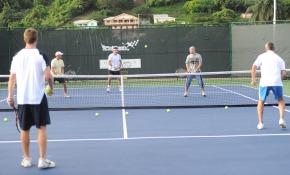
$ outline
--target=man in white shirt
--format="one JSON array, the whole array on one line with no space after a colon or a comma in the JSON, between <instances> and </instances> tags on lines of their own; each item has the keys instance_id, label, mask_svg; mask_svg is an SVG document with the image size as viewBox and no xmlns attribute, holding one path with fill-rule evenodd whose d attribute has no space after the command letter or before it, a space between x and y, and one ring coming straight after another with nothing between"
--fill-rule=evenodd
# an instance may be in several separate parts
<instances>
[{"instance_id":1,"label":"man in white shirt","mask_svg":"<svg viewBox=\"0 0 290 175\"><path fill-rule=\"evenodd\" d=\"M65 66L63 61L62 58L63 53L59 51L58 50L55 54L55 58L51 61L51 71L52 75L64 75L64 68ZM64 78L54 78L54 81L57 81L62 84L64 91L64 96L65 98L69 98L71 96L67 94L67 88Z\"/></svg>"},{"instance_id":2,"label":"man in white shirt","mask_svg":"<svg viewBox=\"0 0 290 175\"><path fill-rule=\"evenodd\" d=\"M285 64L284 60L274 52L274 44L270 42L265 44L265 53L258 56L252 67L252 81L251 83L254 87L256 84L256 69L260 67L261 71L261 77L259 87L259 99L257 107L258 117L259 122L257 128L262 129L264 128L263 119L264 104L268 95L271 90L274 95L276 100L278 100L279 111L280 115L279 126L282 128L286 128L286 124L284 120L284 115L285 105L283 97L283 87L282 78L286 78Z\"/></svg>"},{"instance_id":3,"label":"man in white shirt","mask_svg":"<svg viewBox=\"0 0 290 175\"><path fill-rule=\"evenodd\" d=\"M118 54L118 47L114 47L112 53L109 55L108 60L108 74L111 75L120 75L120 70L122 63L121 56L122 55ZM109 93L110 91L111 77L109 77L108 80L107 92ZM119 91L121 91L121 81L119 77L118 79Z\"/></svg>"},{"instance_id":4,"label":"man in white shirt","mask_svg":"<svg viewBox=\"0 0 290 175\"><path fill-rule=\"evenodd\" d=\"M9 106L15 106L14 93L15 84L17 84L17 98L18 106L17 113L18 113L21 130L21 140L24 156L21 165L24 167L32 167L32 162L29 151L30 139L30 128L35 124L38 131L38 144L40 155L38 162L38 168L51 168L56 166L55 162L48 160L46 156L47 140L47 136L46 125L50 125L50 118L47 99L45 93L45 80L47 80L52 93L53 93L52 76L50 72L49 63L48 59L45 53L41 52L36 48L38 40L38 31L32 28L27 28L24 33L24 40L26 44L25 48L21 50L14 56L12 61L8 86L8 95L7 102Z\"/></svg>"}]
</instances>

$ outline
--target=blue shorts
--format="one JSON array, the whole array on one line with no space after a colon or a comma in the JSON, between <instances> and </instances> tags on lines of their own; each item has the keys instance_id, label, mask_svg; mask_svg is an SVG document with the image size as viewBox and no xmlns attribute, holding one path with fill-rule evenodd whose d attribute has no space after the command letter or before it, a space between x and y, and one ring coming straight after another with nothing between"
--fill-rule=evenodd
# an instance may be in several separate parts
<instances>
[{"instance_id":1,"label":"blue shorts","mask_svg":"<svg viewBox=\"0 0 290 175\"><path fill-rule=\"evenodd\" d=\"M282 86L266 86L264 87L260 86L259 89L259 99L263 101L266 101L267 96L268 96L270 91L272 90L273 93L275 97L275 100L281 99L282 98L283 100L283 90Z\"/></svg>"},{"instance_id":2,"label":"blue shorts","mask_svg":"<svg viewBox=\"0 0 290 175\"><path fill-rule=\"evenodd\" d=\"M192 81L193 78L195 77L197 80L200 87L200 88L204 88L204 84L202 78L202 76L200 75L188 75L186 81L186 86L189 87L190 87L190 85Z\"/></svg>"}]
</instances>

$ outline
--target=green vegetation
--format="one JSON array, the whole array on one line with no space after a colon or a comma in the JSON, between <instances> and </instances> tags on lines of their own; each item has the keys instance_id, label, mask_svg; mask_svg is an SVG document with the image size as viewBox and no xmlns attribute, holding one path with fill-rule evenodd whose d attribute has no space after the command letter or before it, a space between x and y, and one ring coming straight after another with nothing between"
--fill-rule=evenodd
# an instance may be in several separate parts
<instances>
[{"instance_id":1,"label":"green vegetation","mask_svg":"<svg viewBox=\"0 0 290 175\"><path fill-rule=\"evenodd\" d=\"M269 21L273 19L273 0L187 0L103 0L0 0L0 27L62 27L73 26L73 21L77 19L94 19L99 21L99 25L102 25L103 19L108 17L117 15L125 12L134 15L138 15L142 18L151 18L152 23L152 14L166 14L177 19L176 23L184 23L188 24L195 23L211 24L233 22L256 21ZM283 20L290 19L290 0L277 0L277 20ZM241 19L241 14L246 12L253 13L252 19Z\"/></svg>"}]
</instances>

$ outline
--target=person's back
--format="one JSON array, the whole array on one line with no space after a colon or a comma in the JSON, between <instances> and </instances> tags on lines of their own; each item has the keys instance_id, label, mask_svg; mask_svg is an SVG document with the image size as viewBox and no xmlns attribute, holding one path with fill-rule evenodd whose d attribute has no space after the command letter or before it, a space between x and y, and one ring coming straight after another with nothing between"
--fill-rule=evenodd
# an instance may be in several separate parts
<instances>
[{"instance_id":1,"label":"person's back","mask_svg":"<svg viewBox=\"0 0 290 175\"><path fill-rule=\"evenodd\" d=\"M277 54L270 50L258 56L257 60L255 64L260 66L261 70L261 76L260 85L263 86L282 86L281 73L285 68L285 64L281 57L277 55Z\"/></svg>"},{"instance_id":2,"label":"person's back","mask_svg":"<svg viewBox=\"0 0 290 175\"><path fill-rule=\"evenodd\" d=\"M36 125L38 137L37 136L39 151L38 168L52 168L56 166L55 162L48 160L46 156L47 140L47 135L46 126L51 124L47 99L45 93L45 81L46 79L51 92L48 94L52 95L54 91L53 90L52 80L53 78L50 72L49 64L47 56L43 53L39 52L37 48L38 35L38 31L32 28L30 28L25 30L24 35L24 40L26 44L26 47L16 54L13 58L11 65L10 75L8 85L8 93L7 104L15 109L14 90L17 83L17 97L18 101L17 112L19 119L19 123L21 130L20 132L21 136L21 142L23 153L23 158L21 162L21 166L26 167L32 167L32 159L30 156L30 130L33 125Z\"/></svg>"},{"instance_id":3,"label":"person's back","mask_svg":"<svg viewBox=\"0 0 290 175\"><path fill-rule=\"evenodd\" d=\"M258 117L258 121L257 129L264 129L263 118L264 108L264 104L268 95L272 91L276 100L278 101L279 113L280 113L279 126L282 128L286 128L286 123L284 119L285 104L283 97L283 87L282 78L286 78L285 63L282 58L277 55L274 51L274 44L271 42L267 42L265 45L265 53L258 56L258 57L252 66L252 73L251 71L252 79L251 83L254 87L256 84L256 72L257 68L261 68L261 77L259 85L259 98L257 108Z\"/></svg>"},{"instance_id":4,"label":"person's back","mask_svg":"<svg viewBox=\"0 0 290 175\"><path fill-rule=\"evenodd\" d=\"M17 85L17 96L18 104L39 104L43 97L45 90L45 76L44 71L49 63L45 55L44 55L37 49L23 49L14 56L12 64L11 71L16 74Z\"/></svg>"}]
</instances>

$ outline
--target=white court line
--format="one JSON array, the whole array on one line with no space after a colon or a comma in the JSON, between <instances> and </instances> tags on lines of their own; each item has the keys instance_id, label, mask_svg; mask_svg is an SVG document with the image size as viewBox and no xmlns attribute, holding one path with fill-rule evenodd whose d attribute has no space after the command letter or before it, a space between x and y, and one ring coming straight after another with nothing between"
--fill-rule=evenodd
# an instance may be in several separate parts
<instances>
[{"instance_id":1,"label":"white court line","mask_svg":"<svg viewBox=\"0 0 290 175\"><path fill-rule=\"evenodd\" d=\"M249 99L254 101L258 102L258 100L252 98L239 93L229 90L219 87L215 86L212 86L222 90L232 93L236 94ZM285 109L285 111L290 113L290 110ZM278 109L280 108L276 106L275 106L271 106ZM248 87L247 85L246 87ZM249 88L251 88L250 86ZM267 104L266 102L265 104Z\"/></svg>"},{"instance_id":2,"label":"white court line","mask_svg":"<svg viewBox=\"0 0 290 175\"><path fill-rule=\"evenodd\" d=\"M258 100L252 98L239 93L229 90L216 86L212 86L214 87L228 92L236 94L249 99L254 101L258 102Z\"/></svg>"},{"instance_id":3,"label":"white court line","mask_svg":"<svg viewBox=\"0 0 290 175\"><path fill-rule=\"evenodd\" d=\"M149 137L131 137L124 139L126 138L108 138L90 139L64 139L52 140L48 140L48 142L74 142L93 141L110 141L129 140L138 140L157 139L182 139L201 138L233 138L252 137L266 137L285 136L290 136L290 133L286 133L282 134L253 134L235 135L218 135L200 136L167 136ZM19 143L22 141L0 141L0 144L11 143ZM31 140L32 143L36 143L38 141L36 140Z\"/></svg>"}]
</instances>

